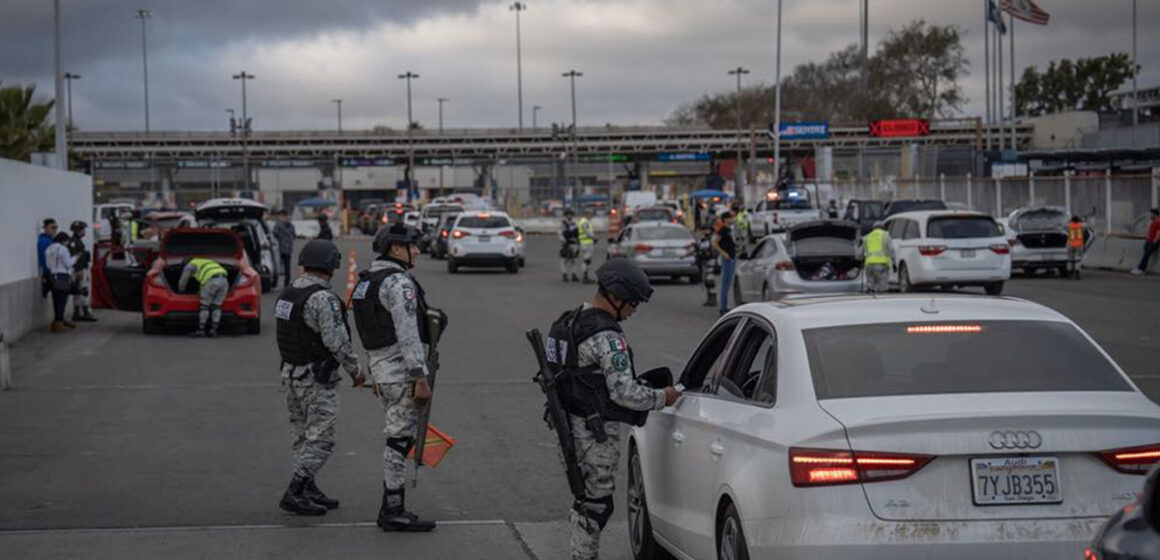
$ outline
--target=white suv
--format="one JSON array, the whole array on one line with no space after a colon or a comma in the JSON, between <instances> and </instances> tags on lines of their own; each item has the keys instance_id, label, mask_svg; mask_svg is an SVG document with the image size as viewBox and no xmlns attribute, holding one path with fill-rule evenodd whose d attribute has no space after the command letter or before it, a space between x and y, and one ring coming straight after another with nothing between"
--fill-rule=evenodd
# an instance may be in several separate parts
<instances>
[{"instance_id":1,"label":"white suv","mask_svg":"<svg viewBox=\"0 0 1160 560\"><path fill-rule=\"evenodd\" d=\"M944 288L967 286L982 286L988 295L999 295L1011 274L1010 247L999 225L988 215L976 212L950 211L918 211L897 214L886 220L886 227L890 235L895 265L890 279L897 283L901 292L908 292L919 286L940 286Z\"/></svg>"},{"instance_id":2,"label":"white suv","mask_svg":"<svg viewBox=\"0 0 1160 560\"><path fill-rule=\"evenodd\" d=\"M448 238L447 264L449 273L456 273L460 266L505 267L509 273L519 273L519 244L522 238L507 214L500 212L466 212L459 215L455 221Z\"/></svg>"}]
</instances>

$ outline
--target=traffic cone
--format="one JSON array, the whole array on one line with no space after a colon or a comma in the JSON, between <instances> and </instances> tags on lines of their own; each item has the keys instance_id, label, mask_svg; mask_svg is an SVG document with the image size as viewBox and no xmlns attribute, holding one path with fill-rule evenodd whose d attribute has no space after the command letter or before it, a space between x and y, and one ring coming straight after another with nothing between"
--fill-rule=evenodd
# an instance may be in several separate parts
<instances>
[{"instance_id":1,"label":"traffic cone","mask_svg":"<svg viewBox=\"0 0 1160 560\"><path fill-rule=\"evenodd\" d=\"M346 298L348 303L348 307L352 306L352 296L357 283L357 266L356 251L352 248L349 253L348 258L348 268L346 292Z\"/></svg>"}]
</instances>

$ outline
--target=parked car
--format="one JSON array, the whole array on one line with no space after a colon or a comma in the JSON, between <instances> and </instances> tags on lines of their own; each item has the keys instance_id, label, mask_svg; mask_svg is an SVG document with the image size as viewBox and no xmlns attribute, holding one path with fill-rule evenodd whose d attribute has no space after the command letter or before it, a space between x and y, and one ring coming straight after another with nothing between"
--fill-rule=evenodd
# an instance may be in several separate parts
<instances>
[{"instance_id":1,"label":"parked car","mask_svg":"<svg viewBox=\"0 0 1160 560\"><path fill-rule=\"evenodd\" d=\"M900 213L930 210L949 210L947 205L943 200L925 199L898 199L886 202L884 209L883 219Z\"/></svg>"},{"instance_id":2,"label":"parked car","mask_svg":"<svg viewBox=\"0 0 1160 560\"><path fill-rule=\"evenodd\" d=\"M768 192L764 200L760 201L750 216L750 235L759 236L783 231L799 223L811 222L822 218L822 211L816 205L807 189L799 187L794 187L781 190L772 190Z\"/></svg>"},{"instance_id":3,"label":"parked car","mask_svg":"<svg viewBox=\"0 0 1160 560\"><path fill-rule=\"evenodd\" d=\"M743 305L729 312L711 328L691 356L678 380L688 389L675 405L650 414L644 427L633 427L627 439L627 523L632 554L637 560L668 558L819 558L934 559L951 558L1079 558L1102 522L1130 503L1142 480L1138 473L1160 461L1160 408L1140 392L1103 349L1069 319L1039 304L1013 299L958 295L806 296L782 302Z\"/></svg>"},{"instance_id":4,"label":"parked car","mask_svg":"<svg viewBox=\"0 0 1160 560\"><path fill-rule=\"evenodd\" d=\"M466 212L458 215L451 230L448 242L447 262L449 273L456 273L461 266L486 267L504 267L509 273L518 273L519 267L518 240L519 235L507 214L487 212Z\"/></svg>"},{"instance_id":5,"label":"parked car","mask_svg":"<svg viewBox=\"0 0 1160 560\"><path fill-rule=\"evenodd\" d=\"M670 207L664 206L651 206L653 207L640 208L635 211L631 218L633 223L652 222L662 222L677 223L677 212Z\"/></svg>"},{"instance_id":6,"label":"parked car","mask_svg":"<svg viewBox=\"0 0 1160 560\"><path fill-rule=\"evenodd\" d=\"M364 235L374 235L381 223L382 209L386 203L370 203L363 207L357 216L357 227Z\"/></svg>"},{"instance_id":7,"label":"parked car","mask_svg":"<svg viewBox=\"0 0 1160 560\"><path fill-rule=\"evenodd\" d=\"M193 213L177 211L170 211L158 210L147 214L139 220L140 235L142 239L150 239L159 241L168 230L179 228L194 228L198 226L197 221Z\"/></svg>"},{"instance_id":8,"label":"parked car","mask_svg":"<svg viewBox=\"0 0 1160 560\"><path fill-rule=\"evenodd\" d=\"M1021 208L1014 211L1004 220L999 220L1005 227L1005 233L1011 249L1012 269L1018 269L1027 274L1033 274L1043 270L1057 270L1060 277L1066 277L1068 273L1068 215L1063 208L1041 206ZM1085 227L1085 242L1089 243L1095 239L1091 228Z\"/></svg>"},{"instance_id":9,"label":"parked car","mask_svg":"<svg viewBox=\"0 0 1160 560\"><path fill-rule=\"evenodd\" d=\"M940 287L947 289L968 286L982 286L988 295L999 295L1011 273L1010 247L999 225L988 215L976 212L942 211L918 211L893 215L886 220L894 261L890 278L904 293L922 287Z\"/></svg>"},{"instance_id":10,"label":"parked car","mask_svg":"<svg viewBox=\"0 0 1160 560\"><path fill-rule=\"evenodd\" d=\"M275 280L281 273L281 266L278 244L262 217L268 212L268 207L262 203L247 199L211 199L197 207L195 214L199 226L231 229L239 235L250 261L261 277L261 289L263 293L271 291ZM303 207L296 206L296 212Z\"/></svg>"},{"instance_id":11,"label":"parked car","mask_svg":"<svg viewBox=\"0 0 1160 560\"><path fill-rule=\"evenodd\" d=\"M321 231L319 218L325 216L333 232L339 232L341 220L336 218L339 213L336 201L318 197L298 201L291 212L291 222L295 229L296 238L312 239L317 237Z\"/></svg>"},{"instance_id":12,"label":"parked car","mask_svg":"<svg viewBox=\"0 0 1160 560\"><path fill-rule=\"evenodd\" d=\"M657 202L657 197L655 193L651 191L637 190L639 191L628 191L623 194L622 216L626 218L633 216L638 209L655 206Z\"/></svg>"},{"instance_id":13,"label":"parked car","mask_svg":"<svg viewBox=\"0 0 1160 560\"><path fill-rule=\"evenodd\" d=\"M96 241L105 241L110 239L112 228L112 221L118 219L123 212L132 212L136 209L132 203L117 202L119 203L99 204L93 205L93 224L92 228Z\"/></svg>"},{"instance_id":14,"label":"parked car","mask_svg":"<svg viewBox=\"0 0 1160 560\"><path fill-rule=\"evenodd\" d=\"M610 240L608 258L622 257L632 259L647 275L660 276L669 276L675 281L685 276L692 283L701 282L701 275L695 257L696 244L691 233L683 226L664 221L634 222L620 232L618 236Z\"/></svg>"},{"instance_id":15,"label":"parked car","mask_svg":"<svg viewBox=\"0 0 1160 560\"><path fill-rule=\"evenodd\" d=\"M243 326L248 334L260 334L261 288L260 275L251 265L240 235L233 229L220 228L170 229L161 240L157 253L146 258L127 259L110 250L93 266L93 307L142 312L142 332L153 335L170 323L196 323L199 309L198 284L192 279L184 292L177 292L179 280L188 258L196 257L211 258L227 269L230 288L222 305L222 325L237 324Z\"/></svg>"},{"instance_id":16,"label":"parked car","mask_svg":"<svg viewBox=\"0 0 1160 560\"><path fill-rule=\"evenodd\" d=\"M1160 558L1160 466L1155 466L1144 482L1143 488L1134 502L1116 511L1099 531L1090 548L1085 551L1084 560L1136 560ZM1134 460L1133 471L1140 471L1160 453L1155 453L1150 457ZM1119 452L1122 457L1130 452Z\"/></svg>"},{"instance_id":17,"label":"parked car","mask_svg":"<svg viewBox=\"0 0 1160 560\"><path fill-rule=\"evenodd\" d=\"M842 219L848 221L857 223L859 228L859 233L863 236L867 234L872 230L875 223L884 219L886 202L877 200L854 199L847 202L847 206Z\"/></svg>"},{"instance_id":18,"label":"parked car","mask_svg":"<svg viewBox=\"0 0 1160 560\"><path fill-rule=\"evenodd\" d=\"M516 236L516 251L518 258L519 265L521 268L526 266L526 232L521 226L515 226Z\"/></svg>"},{"instance_id":19,"label":"parked car","mask_svg":"<svg viewBox=\"0 0 1160 560\"><path fill-rule=\"evenodd\" d=\"M434 258L441 259L446 258L448 241L455 222L461 213L445 213L440 216L438 225L428 234L429 238L428 244L430 253Z\"/></svg>"},{"instance_id":20,"label":"parked car","mask_svg":"<svg viewBox=\"0 0 1160 560\"><path fill-rule=\"evenodd\" d=\"M804 223L791 227L786 233L767 236L749 253L739 255L733 288L736 303L755 300L766 301L795 293L859 293L863 288L862 265L858 250L858 225L853 222L828 220Z\"/></svg>"}]
</instances>

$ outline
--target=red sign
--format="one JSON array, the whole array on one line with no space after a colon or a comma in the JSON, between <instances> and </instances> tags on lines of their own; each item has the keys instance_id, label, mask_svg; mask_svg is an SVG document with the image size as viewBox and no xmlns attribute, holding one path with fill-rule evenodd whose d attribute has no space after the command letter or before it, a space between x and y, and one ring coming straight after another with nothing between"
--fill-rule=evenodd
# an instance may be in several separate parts
<instances>
[{"instance_id":1,"label":"red sign","mask_svg":"<svg viewBox=\"0 0 1160 560\"><path fill-rule=\"evenodd\" d=\"M928 120L922 119L894 119L874 121L870 125L870 135L877 137L903 137L924 136L930 134L930 124Z\"/></svg>"}]
</instances>

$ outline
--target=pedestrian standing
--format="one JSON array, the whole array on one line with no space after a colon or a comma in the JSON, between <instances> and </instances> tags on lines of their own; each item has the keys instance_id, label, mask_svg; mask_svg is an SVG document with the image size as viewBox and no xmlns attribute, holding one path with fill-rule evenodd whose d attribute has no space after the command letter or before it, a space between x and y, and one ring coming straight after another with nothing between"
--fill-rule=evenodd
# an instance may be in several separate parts
<instances>
[{"instance_id":1,"label":"pedestrian standing","mask_svg":"<svg viewBox=\"0 0 1160 560\"><path fill-rule=\"evenodd\" d=\"M750 224L748 214L743 205L740 201L735 201L732 205L734 219L735 233L735 237L744 247L750 239Z\"/></svg>"},{"instance_id":2,"label":"pedestrian standing","mask_svg":"<svg viewBox=\"0 0 1160 560\"><path fill-rule=\"evenodd\" d=\"M1068 251L1068 258L1069 278L1075 279L1079 279L1084 247L1085 247L1084 224L1082 219L1077 215L1073 215L1068 224L1068 239L1067 243Z\"/></svg>"},{"instance_id":3,"label":"pedestrian standing","mask_svg":"<svg viewBox=\"0 0 1160 560\"><path fill-rule=\"evenodd\" d=\"M331 241L311 240L303 247L298 259L301 274L279 294L275 305L276 337L282 363L281 373L291 425L292 445L292 478L279 504L282 510L301 515L323 515L339 506L339 501L326 496L317 486L314 478L326 462L335 444L335 426L340 405L337 389L340 367L351 377L354 388L365 384L351 340L345 307L330 285L331 277L341 264L342 254Z\"/></svg>"},{"instance_id":4,"label":"pedestrian standing","mask_svg":"<svg viewBox=\"0 0 1160 560\"><path fill-rule=\"evenodd\" d=\"M720 300L719 312L722 316L729 310L728 297L732 285L735 268L736 250L736 245L732 232L733 217L729 212L725 212L720 215L721 227L717 230L713 245L718 254L721 265Z\"/></svg>"},{"instance_id":5,"label":"pedestrian standing","mask_svg":"<svg viewBox=\"0 0 1160 560\"><path fill-rule=\"evenodd\" d=\"M429 381L428 355L435 351L431 344L431 330L428 322L429 310L422 287L410 274L419 255L418 242L421 235L416 228L397 222L378 231L372 247L378 256L369 269L361 273L351 299L362 344L368 355L368 365L384 412L383 496L376 523L383 531L426 532L435 529L435 522L421 519L406 509L405 496L406 460L418 438L426 435L417 433L420 408L431 399L432 389Z\"/></svg>"},{"instance_id":6,"label":"pedestrian standing","mask_svg":"<svg viewBox=\"0 0 1160 560\"><path fill-rule=\"evenodd\" d=\"M296 236L296 232L292 222L290 221L288 213L284 210L280 210L277 214L277 221L275 225L273 234L278 243L283 275L283 287L289 287L292 278L291 263L294 241Z\"/></svg>"},{"instance_id":7,"label":"pedestrian standing","mask_svg":"<svg viewBox=\"0 0 1160 560\"><path fill-rule=\"evenodd\" d=\"M45 264L49 277L49 284L53 299L54 320L51 326L51 333L66 332L75 328L75 324L64 320L72 281L73 268L76 263L76 258L71 255L66 245L69 240L69 235L63 232L58 232L54 237L51 244L45 249Z\"/></svg>"},{"instance_id":8,"label":"pedestrian standing","mask_svg":"<svg viewBox=\"0 0 1160 560\"><path fill-rule=\"evenodd\" d=\"M653 291L647 276L636 264L627 259L612 259L600 267L596 274L598 287L594 297L577 308L564 313L552 326L547 344L547 359L563 368L562 378L569 386L568 393L577 397L565 399L576 459L582 479L583 495L576 495L569 515L571 559L576 560L595 560L599 556L600 534L613 513L615 480L621 447L623 424L629 422L643 426L641 411L659 410L676 402L681 393L674 387L652 388L637 381L634 369L633 356L619 323L633 315L640 304L648 301ZM592 409L594 400L600 405Z\"/></svg>"},{"instance_id":9,"label":"pedestrian standing","mask_svg":"<svg viewBox=\"0 0 1160 560\"><path fill-rule=\"evenodd\" d=\"M217 332L221 317L221 306L224 301L229 289L228 272L222 265L210 259L195 257L191 257L187 259L178 283L178 293L185 293L190 279L194 279L198 284L199 303L198 326L191 336L213 338L217 336Z\"/></svg>"},{"instance_id":10,"label":"pedestrian standing","mask_svg":"<svg viewBox=\"0 0 1160 560\"><path fill-rule=\"evenodd\" d=\"M1143 250L1143 254L1141 260L1138 265L1131 273L1135 275L1146 275L1150 261L1160 245L1160 209L1153 208L1150 212L1151 218Z\"/></svg>"},{"instance_id":11,"label":"pedestrian standing","mask_svg":"<svg viewBox=\"0 0 1160 560\"><path fill-rule=\"evenodd\" d=\"M51 275L46 263L46 249L53 243L58 231L58 226L54 219L50 218L45 218L42 222L42 232L38 235L37 244L37 249L38 261L42 283L42 297L47 296L51 291Z\"/></svg>"},{"instance_id":12,"label":"pedestrian standing","mask_svg":"<svg viewBox=\"0 0 1160 560\"><path fill-rule=\"evenodd\" d=\"M71 237L67 245L71 255L77 259L73 269L72 289L73 313L73 321L96 322L97 320L92 314L90 301L91 295L91 278L90 274L91 254L86 248L84 240L87 228L87 224L83 221L77 220L70 225Z\"/></svg>"},{"instance_id":13,"label":"pedestrian standing","mask_svg":"<svg viewBox=\"0 0 1160 560\"><path fill-rule=\"evenodd\" d=\"M574 282L580 282L577 272L580 250L579 229L573 219L575 214L571 208L565 210L564 217L559 234L561 245L560 253L562 278L566 283L570 280Z\"/></svg>"},{"instance_id":14,"label":"pedestrian standing","mask_svg":"<svg viewBox=\"0 0 1160 560\"><path fill-rule=\"evenodd\" d=\"M893 256L889 235L882 222L876 222L871 232L864 237L861 245L863 261L863 269L866 276L866 290L870 293L875 294L887 291L890 271L893 266Z\"/></svg>"},{"instance_id":15,"label":"pedestrian standing","mask_svg":"<svg viewBox=\"0 0 1160 560\"><path fill-rule=\"evenodd\" d=\"M318 215L319 232L316 239L331 241L329 240L333 240L333 234L328 217L324 212Z\"/></svg>"},{"instance_id":16,"label":"pedestrian standing","mask_svg":"<svg viewBox=\"0 0 1160 560\"><path fill-rule=\"evenodd\" d=\"M716 251L713 247L714 234L710 227L706 227L701 230L701 237L698 241L697 246L696 260L706 295L706 301L702 304L707 307L712 307L718 305L714 291L715 283L714 277L719 273L718 259L716 257Z\"/></svg>"},{"instance_id":17,"label":"pedestrian standing","mask_svg":"<svg viewBox=\"0 0 1160 560\"><path fill-rule=\"evenodd\" d=\"M838 219L839 215L839 210L837 206L837 201L830 198L826 212L828 218L834 220Z\"/></svg>"},{"instance_id":18,"label":"pedestrian standing","mask_svg":"<svg viewBox=\"0 0 1160 560\"><path fill-rule=\"evenodd\" d=\"M582 282L586 284L592 283L589 274L591 264L593 256L596 239L593 227L591 222L592 214L592 209L584 210L584 216L577 222L580 257L582 261Z\"/></svg>"}]
</instances>

